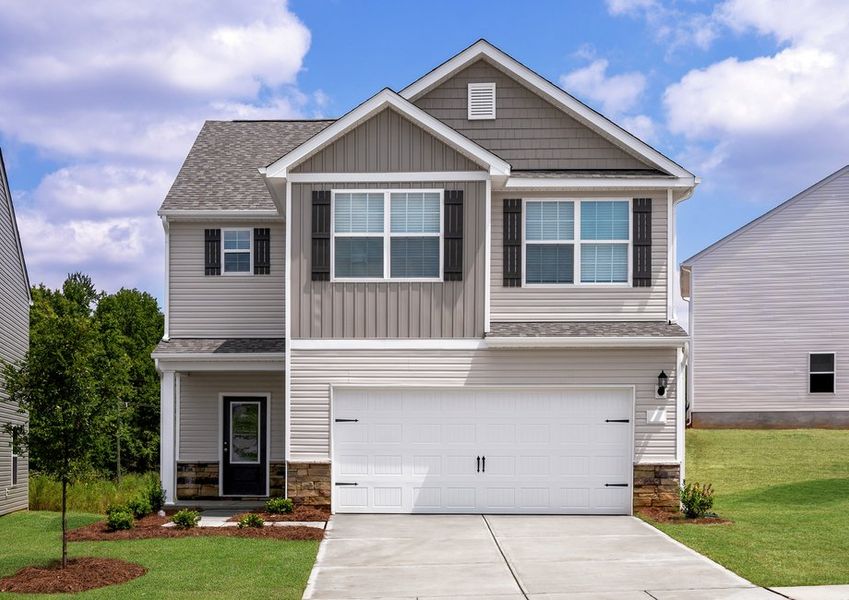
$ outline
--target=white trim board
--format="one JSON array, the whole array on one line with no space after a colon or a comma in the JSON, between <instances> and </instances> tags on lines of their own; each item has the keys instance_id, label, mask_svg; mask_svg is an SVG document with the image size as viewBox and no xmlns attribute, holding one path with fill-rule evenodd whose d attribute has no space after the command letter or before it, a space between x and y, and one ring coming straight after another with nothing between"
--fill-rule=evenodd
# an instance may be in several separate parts
<instances>
[{"instance_id":1,"label":"white trim board","mask_svg":"<svg viewBox=\"0 0 849 600\"><path fill-rule=\"evenodd\" d=\"M323 130L259 172L270 178L288 178L289 170L323 148L330 143L386 108L393 108L417 125L425 129L472 160L487 167L491 175L508 176L510 172L510 164L464 136L413 104L390 89L386 88L364 102Z\"/></svg>"},{"instance_id":2,"label":"white trim board","mask_svg":"<svg viewBox=\"0 0 849 600\"><path fill-rule=\"evenodd\" d=\"M456 338L452 339L295 339L290 341L290 348L294 350L476 350L487 348L486 340L474 338Z\"/></svg>"},{"instance_id":3,"label":"white trim board","mask_svg":"<svg viewBox=\"0 0 849 600\"><path fill-rule=\"evenodd\" d=\"M683 337L635 336L628 337L612 336L578 337L518 337L507 336L503 337L487 337L486 342L489 347L494 348L676 348L685 346L689 338Z\"/></svg>"},{"instance_id":4,"label":"white trim board","mask_svg":"<svg viewBox=\"0 0 849 600\"><path fill-rule=\"evenodd\" d=\"M386 172L374 173L370 172L356 173L292 173L288 175L287 180L293 183L393 183L422 182L469 181L488 181L492 177L485 171L437 171L435 172Z\"/></svg>"},{"instance_id":5,"label":"white trim board","mask_svg":"<svg viewBox=\"0 0 849 600\"><path fill-rule=\"evenodd\" d=\"M561 190L579 190L583 191L602 190L657 190L673 188L678 189L689 189L698 184L700 180L691 176L687 178L665 178L661 177L631 178L601 177L567 178L543 178L512 176L507 179L502 189L509 191L516 191L540 189Z\"/></svg>"},{"instance_id":6,"label":"white trim board","mask_svg":"<svg viewBox=\"0 0 849 600\"><path fill-rule=\"evenodd\" d=\"M229 220L250 219L273 220L283 220L284 216L279 213L276 209L233 209L211 210L185 210L167 209L158 211L157 215L161 217L166 217L170 220Z\"/></svg>"},{"instance_id":7,"label":"white trim board","mask_svg":"<svg viewBox=\"0 0 849 600\"><path fill-rule=\"evenodd\" d=\"M484 57L553 104L595 131L660 169L680 178L694 178L693 174L688 171L644 142L578 100L563 90L517 61L485 40L481 39L402 90L400 94L407 100L414 101L431 89L438 85L469 64Z\"/></svg>"}]
</instances>

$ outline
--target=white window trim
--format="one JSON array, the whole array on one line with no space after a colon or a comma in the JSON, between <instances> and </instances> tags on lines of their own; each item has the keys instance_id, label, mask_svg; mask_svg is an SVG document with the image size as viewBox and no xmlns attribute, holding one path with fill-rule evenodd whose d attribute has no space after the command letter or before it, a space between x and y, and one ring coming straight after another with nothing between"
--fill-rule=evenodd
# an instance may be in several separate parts
<instances>
[{"instance_id":1,"label":"white window trim","mask_svg":"<svg viewBox=\"0 0 849 600\"><path fill-rule=\"evenodd\" d=\"M467 84L467 120L496 120L496 108L497 104L496 99L496 82L471 82ZM474 115L472 112L472 93L473 89L486 90L491 90L493 102L491 114L479 115Z\"/></svg>"},{"instance_id":2,"label":"white window trim","mask_svg":"<svg viewBox=\"0 0 849 600\"><path fill-rule=\"evenodd\" d=\"M252 276L254 270L253 257L254 251L253 228L221 228L221 272L222 276ZM248 231L249 247L246 251L242 249L237 250L231 249L225 249L225 232L240 232L242 231ZM248 253L249 257L249 270L245 272L226 271L226 265L225 256L228 254Z\"/></svg>"},{"instance_id":3,"label":"white window trim","mask_svg":"<svg viewBox=\"0 0 849 600\"><path fill-rule=\"evenodd\" d=\"M601 198L589 197L549 197L541 198L531 197L522 199L522 264L522 287L535 288L550 288L559 289L571 287L614 288L630 287L632 283L633 239L633 215L632 198L626 197L605 197ZM526 281L527 272L525 247L528 243L533 244L574 244L573 283L530 283ZM527 208L527 202L548 202L561 202L565 201L574 203L574 227L572 240L537 241L530 241L526 240ZM581 205L583 201L594 202L601 202L626 201L628 205L628 237L627 242L623 240L582 240L580 231L581 225ZM581 244L594 244L627 244L627 280L623 282L581 282Z\"/></svg>"},{"instance_id":4,"label":"white window trim","mask_svg":"<svg viewBox=\"0 0 849 600\"><path fill-rule=\"evenodd\" d=\"M837 353L834 351L817 351L813 352L809 352L807 358L807 380L808 394L813 396L832 395L836 395L837 391L837 380L836 376L837 364ZM828 374L832 375L833 381L833 392L811 392L811 375L813 374L828 375ZM831 354L833 357L833 371L819 371L815 372L811 371L811 359L812 355L820 355L823 354Z\"/></svg>"},{"instance_id":5,"label":"white window trim","mask_svg":"<svg viewBox=\"0 0 849 600\"><path fill-rule=\"evenodd\" d=\"M331 237L330 257L331 275L330 281L343 283L352 282L442 282L444 275L444 189L363 189L349 188L331 190L331 221L330 225ZM438 236L439 264L437 277L411 278L391 277L391 237L437 237L436 233L391 233L391 197L392 193L439 193L439 231ZM373 232L339 233L339 237L382 237L384 241L383 246L383 277L335 277L335 242L337 235L335 231L335 210L336 194L343 194L352 193L383 194L384 214L383 232Z\"/></svg>"}]
</instances>

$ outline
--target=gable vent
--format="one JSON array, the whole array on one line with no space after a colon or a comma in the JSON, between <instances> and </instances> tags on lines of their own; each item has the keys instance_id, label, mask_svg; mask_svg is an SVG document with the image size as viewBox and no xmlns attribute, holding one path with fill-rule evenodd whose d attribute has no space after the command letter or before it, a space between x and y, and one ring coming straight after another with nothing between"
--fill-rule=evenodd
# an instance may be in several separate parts
<instances>
[{"instance_id":1,"label":"gable vent","mask_svg":"<svg viewBox=\"0 0 849 600\"><path fill-rule=\"evenodd\" d=\"M496 88L495 83L468 83L468 120L496 119Z\"/></svg>"}]
</instances>

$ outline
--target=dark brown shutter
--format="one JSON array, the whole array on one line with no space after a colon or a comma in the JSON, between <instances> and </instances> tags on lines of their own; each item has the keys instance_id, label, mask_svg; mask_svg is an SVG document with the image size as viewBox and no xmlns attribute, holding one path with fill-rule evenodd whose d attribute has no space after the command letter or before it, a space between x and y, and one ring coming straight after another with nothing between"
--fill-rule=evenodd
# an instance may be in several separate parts
<instances>
[{"instance_id":1,"label":"dark brown shutter","mask_svg":"<svg viewBox=\"0 0 849 600\"><path fill-rule=\"evenodd\" d=\"M522 283L522 199L505 199L503 207L503 287L521 287Z\"/></svg>"},{"instance_id":2,"label":"dark brown shutter","mask_svg":"<svg viewBox=\"0 0 849 600\"><path fill-rule=\"evenodd\" d=\"M463 281L463 239L464 217L463 190L446 190L444 201L443 229L444 245L444 265L443 269L445 281Z\"/></svg>"},{"instance_id":3,"label":"dark brown shutter","mask_svg":"<svg viewBox=\"0 0 849 600\"><path fill-rule=\"evenodd\" d=\"M254 274L261 275L265 275L270 274L270 228L254 228Z\"/></svg>"},{"instance_id":4,"label":"dark brown shutter","mask_svg":"<svg viewBox=\"0 0 849 600\"><path fill-rule=\"evenodd\" d=\"M221 229L205 229L205 275L221 275Z\"/></svg>"},{"instance_id":5,"label":"dark brown shutter","mask_svg":"<svg viewBox=\"0 0 849 600\"><path fill-rule=\"evenodd\" d=\"M652 283L651 254L652 237L651 232L652 200L648 198L634 198L632 208L633 234L632 238L633 250L632 283L633 287L650 287Z\"/></svg>"},{"instance_id":6,"label":"dark brown shutter","mask_svg":"<svg viewBox=\"0 0 849 600\"><path fill-rule=\"evenodd\" d=\"M312 267L312 281L330 281L330 234L331 212L331 191L312 191L312 248L311 253Z\"/></svg>"}]
</instances>

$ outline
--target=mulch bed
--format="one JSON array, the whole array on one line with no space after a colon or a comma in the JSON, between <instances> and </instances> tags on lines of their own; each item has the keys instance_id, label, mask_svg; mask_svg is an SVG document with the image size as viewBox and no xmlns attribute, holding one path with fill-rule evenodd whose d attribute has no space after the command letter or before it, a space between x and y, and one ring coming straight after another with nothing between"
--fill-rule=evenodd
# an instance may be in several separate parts
<instances>
[{"instance_id":1,"label":"mulch bed","mask_svg":"<svg viewBox=\"0 0 849 600\"><path fill-rule=\"evenodd\" d=\"M721 517L711 516L693 519L688 518L681 512L672 513L664 510L648 508L640 511L639 514L653 521L666 524L684 524L707 525L725 525L732 524L732 521Z\"/></svg>"},{"instance_id":2,"label":"mulch bed","mask_svg":"<svg viewBox=\"0 0 849 600\"><path fill-rule=\"evenodd\" d=\"M330 511L326 508L306 506L295 506L293 513L281 514L274 514L265 512L261 509L235 515L228 520L230 521L237 522L244 516L251 513L261 515L264 521L271 522L278 522L301 521L307 522L326 521L330 519Z\"/></svg>"},{"instance_id":3,"label":"mulch bed","mask_svg":"<svg viewBox=\"0 0 849 600\"><path fill-rule=\"evenodd\" d=\"M0 579L0 592L31 593L74 593L127 582L145 574L147 570L140 565L115 559L105 558L84 557L69 559L66 569L61 569L61 562L57 561L46 567L25 567L13 575Z\"/></svg>"},{"instance_id":4,"label":"mulch bed","mask_svg":"<svg viewBox=\"0 0 849 600\"><path fill-rule=\"evenodd\" d=\"M170 517L160 517L156 515L150 515L135 522L134 529L115 531L108 530L104 520L68 532L68 541L108 541L165 538L199 537L212 536L291 540L321 540L324 535L324 530L312 527L274 527L252 528L224 527L197 527L189 529L180 529L173 527L162 527L162 525L170 521Z\"/></svg>"}]
</instances>

